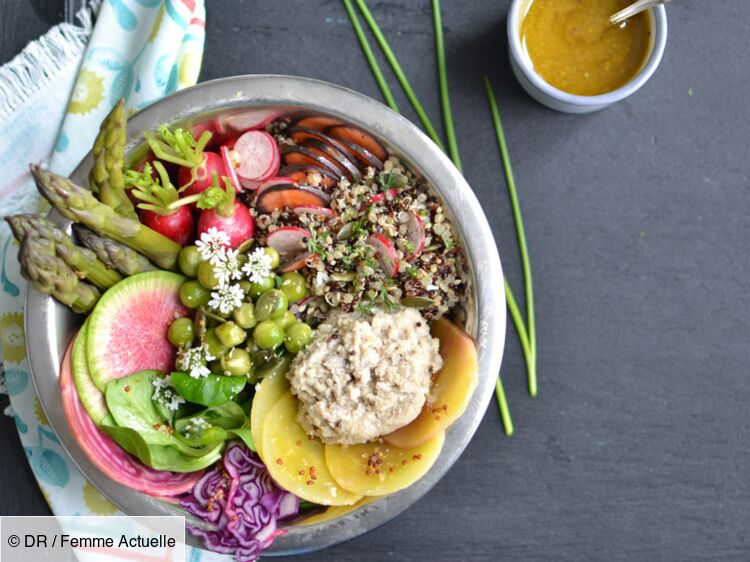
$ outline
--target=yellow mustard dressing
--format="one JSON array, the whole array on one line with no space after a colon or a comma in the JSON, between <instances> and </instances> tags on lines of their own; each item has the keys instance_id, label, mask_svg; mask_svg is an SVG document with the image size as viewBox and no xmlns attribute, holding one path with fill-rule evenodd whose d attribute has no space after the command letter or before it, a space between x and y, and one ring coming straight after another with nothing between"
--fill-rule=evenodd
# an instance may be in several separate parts
<instances>
[{"instance_id":1,"label":"yellow mustard dressing","mask_svg":"<svg viewBox=\"0 0 750 562\"><path fill-rule=\"evenodd\" d=\"M630 19L621 26L612 26L609 22L609 16L630 4L633 0L529 0L526 13L522 20L520 29L521 41L531 60L535 70L547 83L560 90L573 94L586 96L599 95L615 90L630 81L642 68L651 49L652 20L650 15L644 12Z\"/></svg>"}]
</instances>

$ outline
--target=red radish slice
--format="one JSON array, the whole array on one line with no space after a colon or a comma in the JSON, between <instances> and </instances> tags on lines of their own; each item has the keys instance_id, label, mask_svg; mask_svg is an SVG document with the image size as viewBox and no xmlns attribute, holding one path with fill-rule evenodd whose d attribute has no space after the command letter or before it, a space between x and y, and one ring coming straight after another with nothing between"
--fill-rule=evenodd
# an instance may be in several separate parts
<instances>
[{"instance_id":1,"label":"red radish slice","mask_svg":"<svg viewBox=\"0 0 750 562\"><path fill-rule=\"evenodd\" d=\"M350 158L333 145L324 142L317 139L310 139L305 142L304 146L312 150L316 150L331 159L333 163L346 172L346 174L350 179L357 180L361 178L361 174L359 169L356 164L349 159Z\"/></svg>"},{"instance_id":2,"label":"red radish slice","mask_svg":"<svg viewBox=\"0 0 750 562\"><path fill-rule=\"evenodd\" d=\"M297 255L288 261L279 266L278 271L280 273L284 273L301 269L306 267L306 260L312 256L313 254L309 252L304 252L301 254Z\"/></svg>"},{"instance_id":3,"label":"red radish slice","mask_svg":"<svg viewBox=\"0 0 750 562\"><path fill-rule=\"evenodd\" d=\"M382 161L387 160L387 152L381 143L371 135L356 127L344 125L326 128L324 132L329 135L337 139L342 139L362 147Z\"/></svg>"},{"instance_id":4,"label":"red radish slice","mask_svg":"<svg viewBox=\"0 0 750 562\"><path fill-rule=\"evenodd\" d=\"M270 135L262 131L248 131L238 138L234 148L238 165L236 169L240 182L244 185L247 180L248 185L253 185L275 175L279 171L280 157L277 141Z\"/></svg>"},{"instance_id":5,"label":"red radish slice","mask_svg":"<svg viewBox=\"0 0 750 562\"><path fill-rule=\"evenodd\" d=\"M390 240L386 237L380 234L375 233L370 235L367 239L366 243L375 249L375 256L384 272L387 276L392 277L398 273L399 269L399 263L396 251Z\"/></svg>"},{"instance_id":6,"label":"red radish slice","mask_svg":"<svg viewBox=\"0 0 750 562\"><path fill-rule=\"evenodd\" d=\"M290 185L297 188L298 182L292 178L283 176L276 176L278 177L273 177L266 180L260 184L257 190L258 194L262 193L264 191L269 188L279 185Z\"/></svg>"},{"instance_id":7,"label":"red radish slice","mask_svg":"<svg viewBox=\"0 0 750 562\"><path fill-rule=\"evenodd\" d=\"M396 196L398 192L396 189L390 188L386 192L382 192L372 196L370 199L370 203L377 203L383 201L387 195L392 198Z\"/></svg>"},{"instance_id":8,"label":"red radish slice","mask_svg":"<svg viewBox=\"0 0 750 562\"><path fill-rule=\"evenodd\" d=\"M292 178L297 183L301 183L310 184L308 177L313 174L317 174L321 176L320 186L329 187L335 186L338 182L338 179L331 171L320 166L312 165L291 165L282 167L278 175Z\"/></svg>"},{"instance_id":9,"label":"red radish slice","mask_svg":"<svg viewBox=\"0 0 750 562\"><path fill-rule=\"evenodd\" d=\"M201 477L203 471L179 474L151 469L127 453L98 428L84 410L77 393L72 376L71 350L76 338L73 338L62 360L59 378L63 410L75 440L95 467L111 479L136 491L155 496L174 496L190 491Z\"/></svg>"},{"instance_id":10,"label":"red radish slice","mask_svg":"<svg viewBox=\"0 0 750 562\"><path fill-rule=\"evenodd\" d=\"M226 171L226 175L230 178L232 185L236 192L241 192L243 187L240 182L236 170L236 162L231 157L230 148L225 145L220 148L220 153L222 157Z\"/></svg>"},{"instance_id":11,"label":"red radish slice","mask_svg":"<svg viewBox=\"0 0 750 562\"><path fill-rule=\"evenodd\" d=\"M266 245L276 249L281 256L286 256L295 255L307 249L307 240L310 238L311 234L308 230L297 227L282 227L268 234L266 238Z\"/></svg>"},{"instance_id":12,"label":"red radish slice","mask_svg":"<svg viewBox=\"0 0 750 562\"><path fill-rule=\"evenodd\" d=\"M364 168L369 167L379 170L385 166L382 160L381 160L365 148L339 137L338 142L343 146L347 153L354 157L359 163L364 173Z\"/></svg>"},{"instance_id":13,"label":"red radish slice","mask_svg":"<svg viewBox=\"0 0 750 562\"><path fill-rule=\"evenodd\" d=\"M323 167L336 177L337 181L344 175L344 171L330 161L329 157L301 146L291 146L287 145L282 148L282 153L285 164L292 165L319 166Z\"/></svg>"},{"instance_id":14,"label":"red radish slice","mask_svg":"<svg viewBox=\"0 0 750 562\"><path fill-rule=\"evenodd\" d=\"M330 198L325 192L309 186L277 185L264 190L256 200L255 205L258 210L264 213L269 213L276 209L300 207L301 206L313 206L324 207L329 205Z\"/></svg>"},{"instance_id":15,"label":"red radish slice","mask_svg":"<svg viewBox=\"0 0 750 562\"><path fill-rule=\"evenodd\" d=\"M299 118L294 124L297 126L307 127L311 129L323 131L326 128L334 126L343 125L343 123L338 119L331 117L316 115Z\"/></svg>"},{"instance_id":16,"label":"red radish slice","mask_svg":"<svg viewBox=\"0 0 750 562\"><path fill-rule=\"evenodd\" d=\"M264 108L252 108L238 111L219 117L222 127L230 132L241 133L251 130L261 129L284 113L276 109Z\"/></svg>"},{"instance_id":17,"label":"red radish slice","mask_svg":"<svg viewBox=\"0 0 750 562\"><path fill-rule=\"evenodd\" d=\"M293 208L293 212L298 215L308 215L306 214L314 215L325 216L330 218L336 216L336 212L331 209L326 207L314 206L300 206Z\"/></svg>"},{"instance_id":18,"label":"red radish slice","mask_svg":"<svg viewBox=\"0 0 750 562\"><path fill-rule=\"evenodd\" d=\"M404 259L411 261L420 255L424 249L426 240L425 229L422 221L418 214L411 212L406 226L407 226L406 238L413 248L413 251Z\"/></svg>"}]
</instances>

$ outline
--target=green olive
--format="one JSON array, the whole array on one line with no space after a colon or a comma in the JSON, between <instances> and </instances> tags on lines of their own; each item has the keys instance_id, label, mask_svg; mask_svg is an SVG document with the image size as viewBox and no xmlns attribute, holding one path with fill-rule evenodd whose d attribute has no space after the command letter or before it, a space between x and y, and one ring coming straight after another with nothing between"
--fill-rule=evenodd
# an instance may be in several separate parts
<instances>
[{"instance_id":1,"label":"green olive","mask_svg":"<svg viewBox=\"0 0 750 562\"><path fill-rule=\"evenodd\" d=\"M233 311L232 315L235 323L240 327L244 329L248 329L252 328L258 323L255 314L255 308L252 302L244 303Z\"/></svg>"},{"instance_id":2,"label":"green olive","mask_svg":"<svg viewBox=\"0 0 750 562\"><path fill-rule=\"evenodd\" d=\"M242 328L232 321L227 321L216 328L215 331L216 335L223 345L230 347L239 345L245 341L247 334Z\"/></svg>"},{"instance_id":3,"label":"green olive","mask_svg":"<svg viewBox=\"0 0 750 562\"><path fill-rule=\"evenodd\" d=\"M203 343L206 347L206 351L212 356L217 359L219 359L225 355L229 348L225 344L221 342L216 333L216 330L212 328L206 332Z\"/></svg>"},{"instance_id":4,"label":"green olive","mask_svg":"<svg viewBox=\"0 0 750 562\"><path fill-rule=\"evenodd\" d=\"M280 319L287 310L288 306L288 301L286 295L281 291L277 289L272 289L260 296L255 305L255 310L256 318L260 321L271 319L274 320Z\"/></svg>"},{"instance_id":5,"label":"green olive","mask_svg":"<svg viewBox=\"0 0 750 562\"><path fill-rule=\"evenodd\" d=\"M285 339L285 346L288 351L292 353L298 353L308 345L312 341L313 331L309 325L304 323L296 323L287 329Z\"/></svg>"},{"instance_id":6,"label":"green olive","mask_svg":"<svg viewBox=\"0 0 750 562\"><path fill-rule=\"evenodd\" d=\"M193 343L195 333L192 319L185 317L181 317L172 322L169 327L167 336L170 343L177 347L187 346Z\"/></svg>"},{"instance_id":7,"label":"green olive","mask_svg":"<svg viewBox=\"0 0 750 562\"><path fill-rule=\"evenodd\" d=\"M281 290L286 296L290 303L295 303L307 296L308 290L305 279L300 273L295 271L284 273L282 276Z\"/></svg>"},{"instance_id":8,"label":"green olive","mask_svg":"<svg viewBox=\"0 0 750 562\"><path fill-rule=\"evenodd\" d=\"M179 293L181 302L186 306L190 308L198 308L207 304L210 299L210 291L205 288L196 281L192 280L184 283L181 287Z\"/></svg>"},{"instance_id":9,"label":"green olive","mask_svg":"<svg viewBox=\"0 0 750 562\"><path fill-rule=\"evenodd\" d=\"M273 349L284 343L284 330L274 320L266 320L259 323L255 328L253 335L253 340L261 349Z\"/></svg>"},{"instance_id":10,"label":"green olive","mask_svg":"<svg viewBox=\"0 0 750 562\"><path fill-rule=\"evenodd\" d=\"M198 265L197 272L197 278L202 286L208 289L213 289L219 286L219 281L215 273L214 266L208 261L203 261Z\"/></svg>"},{"instance_id":11,"label":"green olive","mask_svg":"<svg viewBox=\"0 0 750 562\"><path fill-rule=\"evenodd\" d=\"M296 315L287 309L281 317L275 320L282 328L286 330L290 326L296 323L297 321Z\"/></svg>"},{"instance_id":12,"label":"green olive","mask_svg":"<svg viewBox=\"0 0 750 562\"><path fill-rule=\"evenodd\" d=\"M233 348L221 359L220 363L222 372L227 375L236 376L247 376L253 373L253 364L249 354L242 349L237 348Z\"/></svg>"},{"instance_id":13,"label":"green olive","mask_svg":"<svg viewBox=\"0 0 750 562\"><path fill-rule=\"evenodd\" d=\"M249 291L250 296L254 299L256 299L269 290L275 288L275 280L274 276L270 276L264 279L259 283L253 282Z\"/></svg>"},{"instance_id":14,"label":"green olive","mask_svg":"<svg viewBox=\"0 0 750 562\"><path fill-rule=\"evenodd\" d=\"M271 247L265 247L264 250L267 256L271 258L271 268L274 269L278 267L280 263L280 257L279 253L275 248Z\"/></svg>"},{"instance_id":15,"label":"green olive","mask_svg":"<svg viewBox=\"0 0 750 562\"><path fill-rule=\"evenodd\" d=\"M202 259L197 246L191 245L183 248L180 252L178 258L178 264L181 271L188 277L195 278L197 274L198 265L200 264Z\"/></svg>"}]
</instances>

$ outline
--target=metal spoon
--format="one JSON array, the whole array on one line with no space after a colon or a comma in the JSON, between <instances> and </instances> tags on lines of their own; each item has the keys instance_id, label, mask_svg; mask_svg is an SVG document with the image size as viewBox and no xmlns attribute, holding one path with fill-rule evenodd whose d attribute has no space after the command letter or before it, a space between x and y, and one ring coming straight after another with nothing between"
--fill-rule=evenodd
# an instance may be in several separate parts
<instances>
[{"instance_id":1,"label":"metal spoon","mask_svg":"<svg viewBox=\"0 0 750 562\"><path fill-rule=\"evenodd\" d=\"M610 23L614 25L618 25L622 23L626 20L641 12L660 4L666 4L672 0L637 0L636 2L616 13L610 17Z\"/></svg>"}]
</instances>

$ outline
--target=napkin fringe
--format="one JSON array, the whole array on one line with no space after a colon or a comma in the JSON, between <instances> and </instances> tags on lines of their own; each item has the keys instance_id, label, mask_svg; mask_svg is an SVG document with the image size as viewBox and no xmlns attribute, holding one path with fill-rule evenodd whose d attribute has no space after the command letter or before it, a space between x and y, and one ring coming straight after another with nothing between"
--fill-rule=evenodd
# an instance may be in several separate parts
<instances>
[{"instance_id":1,"label":"napkin fringe","mask_svg":"<svg viewBox=\"0 0 750 562\"><path fill-rule=\"evenodd\" d=\"M0 67L0 118L8 117L31 97L45 86L59 71L72 61L81 58L92 31L96 15L102 0L90 0L76 14L77 24L69 23L62 23L53 27L43 36L27 45L21 53L8 63Z\"/></svg>"}]
</instances>

